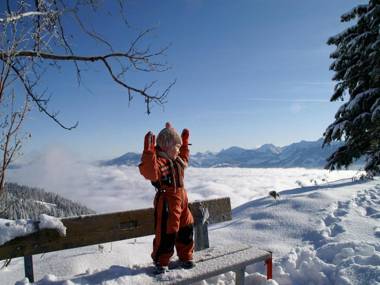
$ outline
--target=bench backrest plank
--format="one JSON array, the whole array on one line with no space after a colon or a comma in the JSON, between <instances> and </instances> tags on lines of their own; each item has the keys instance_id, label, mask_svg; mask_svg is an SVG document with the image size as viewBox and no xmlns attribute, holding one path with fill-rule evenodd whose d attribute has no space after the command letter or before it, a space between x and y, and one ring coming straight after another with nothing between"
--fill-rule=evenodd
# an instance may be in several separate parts
<instances>
[{"instance_id":1,"label":"bench backrest plank","mask_svg":"<svg viewBox=\"0 0 380 285\"><path fill-rule=\"evenodd\" d=\"M67 249L96 244L121 240L140 237L154 234L154 208L104 214L83 216L71 218L65 218L61 220L67 229L66 236L61 238L55 230L45 229L24 237L20 237L10 241L0 247L0 260L10 258L25 256L54 251ZM190 203L189 207L194 216L196 224L202 222L202 214L205 212L200 209L207 208L208 214L208 223L211 224L231 220L231 206L229 197Z\"/></svg>"}]
</instances>

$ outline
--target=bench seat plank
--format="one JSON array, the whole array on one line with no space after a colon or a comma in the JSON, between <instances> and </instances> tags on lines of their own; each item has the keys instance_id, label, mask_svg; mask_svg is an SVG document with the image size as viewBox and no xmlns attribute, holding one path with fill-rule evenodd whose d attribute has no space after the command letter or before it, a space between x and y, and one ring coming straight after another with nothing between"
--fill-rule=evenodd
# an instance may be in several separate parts
<instances>
[{"instance_id":1,"label":"bench seat plank","mask_svg":"<svg viewBox=\"0 0 380 285\"><path fill-rule=\"evenodd\" d=\"M194 260L196 263L196 267L190 270L178 269L172 270L165 274L156 278L151 284L156 284L155 282L159 281L159 284L167 285L182 284L189 284L203 280L231 271L235 271L248 265L264 261L271 258L271 253L254 247L241 244L224 247L213 247L194 253Z\"/></svg>"}]
</instances>

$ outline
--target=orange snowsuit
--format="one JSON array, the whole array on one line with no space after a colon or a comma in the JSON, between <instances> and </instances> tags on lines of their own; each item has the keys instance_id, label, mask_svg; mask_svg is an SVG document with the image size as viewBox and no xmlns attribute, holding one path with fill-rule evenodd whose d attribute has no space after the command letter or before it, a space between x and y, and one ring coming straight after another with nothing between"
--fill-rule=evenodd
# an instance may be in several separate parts
<instances>
[{"instance_id":1,"label":"orange snowsuit","mask_svg":"<svg viewBox=\"0 0 380 285\"><path fill-rule=\"evenodd\" d=\"M187 145L182 145L178 156L175 160L171 160L165 152L160 151L159 147L156 147L156 151L144 151L142 155L139 167L140 172L146 179L150 180L157 190L154 201L155 215L155 237L153 241L153 250L151 257L156 264L162 266L167 266L174 251L174 245L179 259L183 261L192 260L194 247L193 234L193 225L194 221L191 213L188 207L188 200L187 193L184 187L184 170L187 165L189 158L189 150Z\"/></svg>"}]
</instances>

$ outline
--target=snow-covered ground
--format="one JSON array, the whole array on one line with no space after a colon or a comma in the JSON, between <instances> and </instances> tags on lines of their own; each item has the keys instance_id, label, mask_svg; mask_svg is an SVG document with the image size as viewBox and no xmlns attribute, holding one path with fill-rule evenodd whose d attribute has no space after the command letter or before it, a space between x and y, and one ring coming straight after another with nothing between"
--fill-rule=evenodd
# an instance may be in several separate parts
<instances>
[{"instance_id":1,"label":"snow-covered ground","mask_svg":"<svg viewBox=\"0 0 380 285\"><path fill-rule=\"evenodd\" d=\"M291 169L243 169L235 168L213 169L201 169L189 168L187 172L186 182L191 200L231 196L233 208L233 220L228 222L211 226L209 230L211 246L242 242L273 251L274 259L274 281L268 283L263 276L265 272L263 263L247 267L246 284L380 284L380 179L365 182L359 181L352 181L351 177L358 174L352 171L332 172L321 170ZM93 246L34 256L36 284L60 284L64 285L83 284L144 284L150 277L144 273L135 275L149 265L152 236L136 239L104 244L103 247ZM154 193L149 183L142 180L135 168L129 167L111 167L97 168L91 167L85 170L87 178L94 178L92 182L98 186L93 192L86 192L90 207L100 211L109 211L150 206ZM0 284L28 284L23 278L23 259L14 259L7 268L0 270ZM211 279L200 284L233 284L233 272ZM275 200L267 195L272 189L280 192L281 199ZM115 208L115 201L106 196L119 197L119 206ZM75 191L66 191L67 198L75 198ZM82 194L76 194L77 198L83 203L87 198Z\"/></svg>"}]
</instances>

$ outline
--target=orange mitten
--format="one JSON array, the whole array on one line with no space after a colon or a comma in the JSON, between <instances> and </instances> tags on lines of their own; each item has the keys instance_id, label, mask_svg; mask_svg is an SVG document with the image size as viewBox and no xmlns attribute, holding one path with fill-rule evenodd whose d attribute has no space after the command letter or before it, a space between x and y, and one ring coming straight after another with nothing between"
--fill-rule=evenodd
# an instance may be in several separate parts
<instances>
[{"instance_id":1,"label":"orange mitten","mask_svg":"<svg viewBox=\"0 0 380 285\"><path fill-rule=\"evenodd\" d=\"M189 130L185 128L186 129L183 129L181 136L182 140L182 144L187 146L188 144L189 146Z\"/></svg>"},{"instance_id":2,"label":"orange mitten","mask_svg":"<svg viewBox=\"0 0 380 285\"><path fill-rule=\"evenodd\" d=\"M145 135L144 142L144 151L151 152L155 152L155 135L150 131Z\"/></svg>"}]
</instances>

